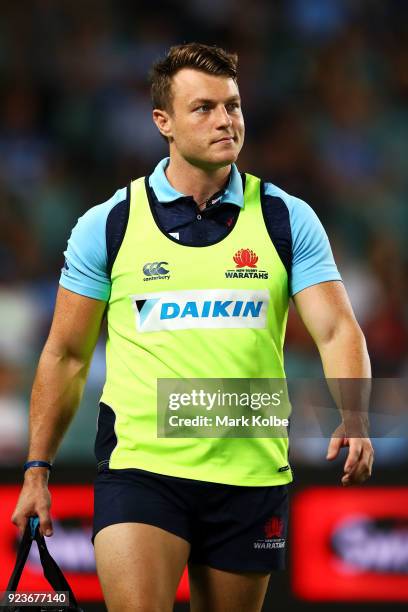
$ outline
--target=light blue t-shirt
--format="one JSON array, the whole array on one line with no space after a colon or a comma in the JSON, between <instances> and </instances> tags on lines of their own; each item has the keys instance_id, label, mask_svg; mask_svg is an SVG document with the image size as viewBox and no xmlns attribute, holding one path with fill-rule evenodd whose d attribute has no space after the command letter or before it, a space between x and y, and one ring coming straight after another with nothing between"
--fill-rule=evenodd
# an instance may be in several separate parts
<instances>
[{"instance_id":1,"label":"light blue t-shirt","mask_svg":"<svg viewBox=\"0 0 408 612\"><path fill-rule=\"evenodd\" d=\"M106 227L108 215L114 207L126 199L126 188L121 188L110 199L89 209L78 221L72 231L65 253L65 263L62 269L59 283L65 288L81 295L105 301L109 300L111 284L108 268L108 260L106 240ZM289 213L293 254L289 288L291 296L308 287L325 281L342 280L334 261L328 238L322 225L313 209L304 201L288 194L272 183L265 183L265 194L278 197L285 203ZM157 166L149 178L149 184L160 203L171 202L184 196L171 186L165 174L168 158L164 158ZM233 164L229 182L221 197L221 202L228 202L243 207L243 193L242 182L237 166Z\"/></svg>"}]
</instances>

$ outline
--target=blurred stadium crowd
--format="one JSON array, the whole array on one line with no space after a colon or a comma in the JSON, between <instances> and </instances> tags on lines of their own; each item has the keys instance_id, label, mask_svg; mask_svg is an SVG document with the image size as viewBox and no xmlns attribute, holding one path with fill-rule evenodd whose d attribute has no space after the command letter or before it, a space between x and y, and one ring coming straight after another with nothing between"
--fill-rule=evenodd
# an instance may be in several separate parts
<instances>
[{"instance_id":1,"label":"blurred stadium crowd","mask_svg":"<svg viewBox=\"0 0 408 612\"><path fill-rule=\"evenodd\" d=\"M329 235L335 256L359 321L366 336L375 377L401 377L408 373L407 250L408 196L408 3L401 0L391 2L354 0L188 0L157 0L153 4L114 0L32 0L28 3L2 3L0 26L0 314L3 328L0 337L0 463L17 464L25 453L27 401L35 365L48 330L67 238L78 217L88 208L105 200L131 179L149 172L167 151L151 120L147 71L152 62L174 44L194 40L223 46L239 53L239 83L248 131L238 168L260 175L310 203L322 220ZM322 376L316 349L293 311L289 320L286 352L288 373L297 376ZM90 386L97 394L103 381L103 345L101 341L90 376ZM89 429L82 436L89 447Z\"/></svg>"}]
</instances>

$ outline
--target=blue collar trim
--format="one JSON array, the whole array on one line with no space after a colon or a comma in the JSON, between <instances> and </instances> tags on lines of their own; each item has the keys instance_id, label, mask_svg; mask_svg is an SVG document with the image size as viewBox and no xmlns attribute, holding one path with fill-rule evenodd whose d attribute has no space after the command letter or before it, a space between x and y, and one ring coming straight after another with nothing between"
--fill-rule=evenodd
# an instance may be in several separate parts
<instances>
[{"instance_id":1,"label":"blue collar trim","mask_svg":"<svg viewBox=\"0 0 408 612\"><path fill-rule=\"evenodd\" d=\"M149 177L149 185L153 190L159 202L164 203L170 203L180 198L187 197L182 193L173 188L166 177L165 170L169 162L169 156L159 162L152 173ZM241 176L235 164L232 164L230 176L228 184L221 197L221 203L229 202L242 208L244 204L244 197Z\"/></svg>"}]
</instances>

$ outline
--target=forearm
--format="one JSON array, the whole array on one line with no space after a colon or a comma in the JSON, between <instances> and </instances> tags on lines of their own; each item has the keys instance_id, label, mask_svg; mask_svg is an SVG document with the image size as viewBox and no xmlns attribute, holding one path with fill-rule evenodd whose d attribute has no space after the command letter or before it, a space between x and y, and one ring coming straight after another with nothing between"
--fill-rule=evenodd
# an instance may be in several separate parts
<instances>
[{"instance_id":1,"label":"forearm","mask_svg":"<svg viewBox=\"0 0 408 612\"><path fill-rule=\"evenodd\" d=\"M343 446L350 446L349 453L344 467L345 473L341 481L344 486L366 480L370 476L373 460L373 449L368 436L368 414L371 385L371 369L365 339L356 320L343 284L337 281L319 283L303 290L294 295L295 305L305 325L315 342L320 354L324 371L330 391L337 406L341 413L342 423L337 427L332 435L328 449L327 460L335 459Z\"/></svg>"},{"instance_id":2,"label":"forearm","mask_svg":"<svg viewBox=\"0 0 408 612\"><path fill-rule=\"evenodd\" d=\"M371 366L364 336L357 324L345 324L336 331L329 340L318 345L324 371L330 391L342 416L343 421L347 427L348 433L352 436L367 434L368 430L368 413L371 384Z\"/></svg>"},{"instance_id":3,"label":"forearm","mask_svg":"<svg viewBox=\"0 0 408 612\"><path fill-rule=\"evenodd\" d=\"M52 462L65 433L79 405L90 364L69 355L62 355L54 352L46 345L41 356L35 378L32 391L30 409L29 445L28 460L40 459ZM43 468L36 468L26 472L42 472Z\"/></svg>"},{"instance_id":4,"label":"forearm","mask_svg":"<svg viewBox=\"0 0 408 612\"><path fill-rule=\"evenodd\" d=\"M70 291L59 286L53 320L48 338L40 358L31 395L28 460L44 460L52 463L65 433L75 414L80 402L93 352L97 342L106 305L103 301L90 298ZM51 499L48 487L49 470L45 467L32 467L25 471L24 482L17 504L11 520L23 534L30 516L38 516L40 521L40 535L52 535L52 522L50 513Z\"/></svg>"},{"instance_id":5,"label":"forearm","mask_svg":"<svg viewBox=\"0 0 408 612\"><path fill-rule=\"evenodd\" d=\"M364 336L359 327L355 325L349 324L341 327L333 333L330 339L319 344L318 348L321 358L324 371L326 378L371 378L371 366Z\"/></svg>"}]
</instances>

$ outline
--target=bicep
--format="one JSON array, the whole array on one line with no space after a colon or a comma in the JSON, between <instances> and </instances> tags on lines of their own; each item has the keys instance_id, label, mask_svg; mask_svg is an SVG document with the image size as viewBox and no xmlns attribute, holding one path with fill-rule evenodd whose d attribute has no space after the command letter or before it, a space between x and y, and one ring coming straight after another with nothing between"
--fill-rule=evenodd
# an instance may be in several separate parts
<instances>
[{"instance_id":1,"label":"bicep","mask_svg":"<svg viewBox=\"0 0 408 612\"><path fill-rule=\"evenodd\" d=\"M59 286L51 329L44 349L61 357L73 357L84 362L89 361L91 357L100 333L101 324L106 306L106 302L78 294Z\"/></svg>"},{"instance_id":2,"label":"bicep","mask_svg":"<svg viewBox=\"0 0 408 612\"><path fill-rule=\"evenodd\" d=\"M337 331L345 325L350 325L357 329L360 329L356 320L346 291L341 281L329 281L312 285L297 293L292 297L297 311L310 334L317 345L326 343L330 341Z\"/></svg>"}]
</instances>

